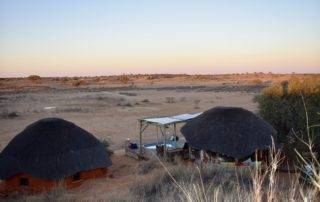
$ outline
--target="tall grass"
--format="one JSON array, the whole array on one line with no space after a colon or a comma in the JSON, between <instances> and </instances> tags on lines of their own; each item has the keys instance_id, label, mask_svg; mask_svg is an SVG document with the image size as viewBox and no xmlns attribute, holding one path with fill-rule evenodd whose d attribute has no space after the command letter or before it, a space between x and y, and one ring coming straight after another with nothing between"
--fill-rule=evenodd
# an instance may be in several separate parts
<instances>
[{"instance_id":1,"label":"tall grass","mask_svg":"<svg viewBox=\"0 0 320 202\"><path fill-rule=\"evenodd\" d=\"M133 183L130 193L137 201L212 201L212 197L221 198L230 193L232 198L237 198L238 194L234 191L241 187L241 190L247 189L249 192L250 184L252 183L249 172L245 171L236 171L233 169L224 169L220 167L216 167L211 165L204 165L202 169L192 166L186 166L182 164L170 167L164 166L165 171L155 174L151 179L147 181L143 179Z\"/></svg>"},{"instance_id":2,"label":"tall grass","mask_svg":"<svg viewBox=\"0 0 320 202\"><path fill-rule=\"evenodd\" d=\"M310 174L307 179L307 183L311 183L311 189L309 193L310 196L310 193L312 197L318 197L319 200L320 198L320 164L318 155L320 155L316 152L315 151L314 138L311 134L310 129L320 126L319 124L310 126L309 121L309 117L307 108L303 94L301 94L302 99L304 108L305 110L306 121L307 135L307 141L303 140L305 139L300 138L300 142L305 145L308 149L309 155L310 153L309 158L307 158L297 150L295 150L299 158L302 162L302 165L310 165L311 167Z\"/></svg>"},{"instance_id":3,"label":"tall grass","mask_svg":"<svg viewBox=\"0 0 320 202\"><path fill-rule=\"evenodd\" d=\"M206 165L201 169L194 166L187 166L183 164L172 167L165 166L164 171L155 175L149 180L144 179L134 182L128 195L126 201L152 201L180 201L197 202L220 201L252 201L256 202L267 201L318 201L320 188L314 185L310 186L304 186L300 184L297 177L293 177L284 182L280 180L277 171L278 166L281 160L279 154L275 154L273 159L269 167L264 171L256 169L248 170L225 168L213 165Z\"/></svg>"}]
</instances>

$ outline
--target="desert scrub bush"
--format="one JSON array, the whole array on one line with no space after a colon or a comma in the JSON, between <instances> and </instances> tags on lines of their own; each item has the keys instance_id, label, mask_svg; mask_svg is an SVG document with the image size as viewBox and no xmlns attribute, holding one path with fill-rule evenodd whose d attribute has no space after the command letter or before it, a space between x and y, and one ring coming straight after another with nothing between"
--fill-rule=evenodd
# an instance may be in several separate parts
<instances>
[{"instance_id":1,"label":"desert scrub bush","mask_svg":"<svg viewBox=\"0 0 320 202\"><path fill-rule=\"evenodd\" d=\"M263 84L263 81L260 79L255 79L250 82L255 85L259 85Z\"/></svg>"},{"instance_id":2,"label":"desert scrub bush","mask_svg":"<svg viewBox=\"0 0 320 202\"><path fill-rule=\"evenodd\" d=\"M160 78L168 79L177 77L177 74L160 74Z\"/></svg>"},{"instance_id":3,"label":"desert scrub bush","mask_svg":"<svg viewBox=\"0 0 320 202\"><path fill-rule=\"evenodd\" d=\"M296 158L296 153L293 149L297 149L299 152L303 153L306 148L298 139L301 138L305 140L306 136L302 135L307 132L305 111L303 101L301 98L303 95L307 110L307 114L309 114L308 121L311 126L320 123L320 80L316 78L317 79L306 79L302 80L294 79L275 84L262 90L262 91L255 99L259 105L259 112L260 116L270 123L278 132L276 139L279 143L283 144L283 148L286 156L292 161L295 162ZM313 127L310 129L316 145L315 150L320 153L320 132L319 128ZM296 133L292 133L295 129Z\"/></svg>"},{"instance_id":4,"label":"desert scrub bush","mask_svg":"<svg viewBox=\"0 0 320 202\"><path fill-rule=\"evenodd\" d=\"M121 103L117 103L116 106L119 106L124 108L125 107L133 107L133 104L129 102L123 103L119 102Z\"/></svg>"},{"instance_id":5,"label":"desert scrub bush","mask_svg":"<svg viewBox=\"0 0 320 202\"><path fill-rule=\"evenodd\" d=\"M195 75L195 79L198 80L210 80L212 76L210 75Z\"/></svg>"},{"instance_id":6,"label":"desert scrub bush","mask_svg":"<svg viewBox=\"0 0 320 202\"><path fill-rule=\"evenodd\" d=\"M118 81L119 81L124 84L129 84L127 83L131 80L130 79L127 75L123 75L118 77Z\"/></svg>"},{"instance_id":7,"label":"desert scrub bush","mask_svg":"<svg viewBox=\"0 0 320 202\"><path fill-rule=\"evenodd\" d=\"M7 119L11 119L16 118L20 116L18 112L14 111L13 111L4 110L0 112L0 118Z\"/></svg>"},{"instance_id":8,"label":"desert scrub bush","mask_svg":"<svg viewBox=\"0 0 320 202\"><path fill-rule=\"evenodd\" d=\"M160 76L156 74L152 74L154 75L149 75L147 76L147 80L152 80L161 78L160 77Z\"/></svg>"},{"instance_id":9,"label":"desert scrub bush","mask_svg":"<svg viewBox=\"0 0 320 202\"><path fill-rule=\"evenodd\" d=\"M0 81L7 81L7 78L0 78Z\"/></svg>"},{"instance_id":10,"label":"desert scrub bush","mask_svg":"<svg viewBox=\"0 0 320 202\"><path fill-rule=\"evenodd\" d=\"M97 83L101 81L101 78L99 77L94 77L92 80L92 81Z\"/></svg>"},{"instance_id":11,"label":"desert scrub bush","mask_svg":"<svg viewBox=\"0 0 320 202\"><path fill-rule=\"evenodd\" d=\"M166 97L166 103L171 103L169 104L175 103L175 101L174 97Z\"/></svg>"},{"instance_id":12,"label":"desert scrub bush","mask_svg":"<svg viewBox=\"0 0 320 202\"><path fill-rule=\"evenodd\" d=\"M131 92L119 92L120 95L133 96L137 96L137 93Z\"/></svg>"},{"instance_id":13,"label":"desert scrub bush","mask_svg":"<svg viewBox=\"0 0 320 202\"><path fill-rule=\"evenodd\" d=\"M86 81L82 80L73 80L72 82L72 86L77 87L82 86L80 85L85 85L88 83Z\"/></svg>"},{"instance_id":14,"label":"desert scrub bush","mask_svg":"<svg viewBox=\"0 0 320 202\"><path fill-rule=\"evenodd\" d=\"M37 75L31 75L27 77L27 79L33 82L40 82L41 81L41 77Z\"/></svg>"},{"instance_id":15,"label":"desert scrub bush","mask_svg":"<svg viewBox=\"0 0 320 202\"><path fill-rule=\"evenodd\" d=\"M61 82L63 82L64 83L69 81L69 78L67 77L63 77L62 79L61 77Z\"/></svg>"}]
</instances>

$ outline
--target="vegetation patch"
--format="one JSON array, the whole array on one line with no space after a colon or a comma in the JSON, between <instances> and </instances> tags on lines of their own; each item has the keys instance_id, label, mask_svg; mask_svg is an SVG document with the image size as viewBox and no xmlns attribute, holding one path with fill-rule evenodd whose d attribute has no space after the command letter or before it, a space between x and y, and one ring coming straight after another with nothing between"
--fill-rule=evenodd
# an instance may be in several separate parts
<instances>
[{"instance_id":1,"label":"vegetation patch","mask_svg":"<svg viewBox=\"0 0 320 202\"><path fill-rule=\"evenodd\" d=\"M137 93L127 92L119 92L120 95L133 96L137 96Z\"/></svg>"},{"instance_id":2,"label":"vegetation patch","mask_svg":"<svg viewBox=\"0 0 320 202\"><path fill-rule=\"evenodd\" d=\"M255 85L259 85L263 84L263 81L260 79L255 79L250 82Z\"/></svg>"},{"instance_id":3,"label":"vegetation patch","mask_svg":"<svg viewBox=\"0 0 320 202\"><path fill-rule=\"evenodd\" d=\"M319 127L315 127L320 121L320 78L311 78L302 80L298 79L294 79L273 85L262 90L262 91L255 99L259 104L259 112L260 116L270 123L278 132L277 139L278 143L282 144L286 155L290 160L295 161L296 159L296 150L302 153L307 149L304 144L301 144L301 139L307 141L307 132L309 131L315 146L314 148L319 154L320 150L320 131ZM306 123L310 126L308 128Z\"/></svg>"},{"instance_id":4,"label":"vegetation patch","mask_svg":"<svg viewBox=\"0 0 320 202\"><path fill-rule=\"evenodd\" d=\"M87 85L87 82L84 80L80 80L76 79L75 81L75 78L72 82L72 86L77 87L84 85Z\"/></svg>"},{"instance_id":5,"label":"vegetation patch","mask_svg":"<svg viewBox=\"0 0 320 202\"><path fill-rule=\"evenodd\" d=\"M127 84L130 80L130 79L127 75L123 75L118 77L118 81L119 81L124 84Z\"/></svg>"},{"instance_id":6,"label":"vegetation patch","mask_svg":"<svg viewBox=\"0 0 320 202\"><path fill-rule=\"evenodd\" d=\"M18 112L14 111L9 111L5 110L0 113L0 117L4 119L13 119L19 117L20 115Z\"/></svg>"},{"instance_id":7,"label":"vegetation patch","mask_svg":"<svg viewBox=\"0 0 320 202\"><path fill-rule=\"evenodd\" d=\"M204 200L201 189L205 190L209 202L214 196L214 192L220 189L219 198L222 199L226 195L232 195L236 197L236 190L240 188L242 190L248 190L252 184L252 181L249 173L243 172L237 172L233 169L224 169L212 166L206 166L199 170L195 167L185 166L184 164L180 164L169 169L168 172L164 171L156 174L149 180L140 180L133 184L130 189L130 193L137 201L141 200L142 201L184 201L188 200L183 192L187 191L191 196L189 197L196 197L199 193L200 197Z\"/></svg>"},{"instance_id":8,"label":"vegetation patch","mask_svg":"<svg viewBox=\"0 0 320 202\"><path fill-rule=\"evenodd\" d=\"M169 104L175 103L175 101L174 97L166 97L166 103L171 103Z\"/></svg>"},{"instance_id":9,"label":"vegetation patch","mask_svg":"<svg viewBox=\"0 0 320 202\"><path fill-rule=\"evenodd\" d=\"M37 75L31 75L27 77L28 80L36 83L40 83L41 81L41 77Z\"/></svg>"},{"instance_id":10,"label":"vegetation patch","mask_svg":"<svg viewBox=\"0 0 320 202\"><path fill-rule=\"evenodd\" d=\"M151 159L147 161L142 161L138 166L137 171L138 169L138 174L143 175L150 173L150 172L156 168L160 168L161 166L158 161L154 159Z\"/></svg>"},{"instance_id":11,"label":"vegetation patch","mask_svg":"<svg viewBox=\"0 0 320 202\"><path fill-rule=\"evenodd\" d=\"M151 101L147 99L143 99L141 102L147 103Z\"/></svg>"}]
</instances>

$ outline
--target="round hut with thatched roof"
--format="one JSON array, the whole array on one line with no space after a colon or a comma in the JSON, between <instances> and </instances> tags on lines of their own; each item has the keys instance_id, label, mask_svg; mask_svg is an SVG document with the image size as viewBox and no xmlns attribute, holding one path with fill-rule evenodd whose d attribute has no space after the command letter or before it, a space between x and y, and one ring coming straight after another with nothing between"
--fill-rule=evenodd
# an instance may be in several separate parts
<instances>
[{"instance_id":1,"label":"round hut with thatched roof","mask_svg":"<svg viewBox=\"0 0 320 202\"><path fill-rule=\"evenodd\" d=\"M61 183L67 188L75 187L81 184L85 179L96 178L106 176L107 172L107 167L111 166L111 161L105 148L101 142L91 134L73 123L59 118L47 118L38 121L26 127L23 131L13 138L0 154L0 179L2 179L2 192L9 194L13 192L34 193L49 190Z\"/></svg>"},{"instance_id":2,"label":"round hut with thatched roof","mask_svg":"<svg viewBox=\"0 0 320 202\"><path fill-rule=\"evenodd\" d=\"M264 155L267 150L273 145L273 136L277 133L270 124L251 112L242 108L234 107L215 107L190 120L181 128L181 132L184 136L189 146L194 149L207 151L212 154L225 157L237 161L241 161L249 158L254 154L262 160L268 161L267 156Z\"/></svg>"}]
</instances>

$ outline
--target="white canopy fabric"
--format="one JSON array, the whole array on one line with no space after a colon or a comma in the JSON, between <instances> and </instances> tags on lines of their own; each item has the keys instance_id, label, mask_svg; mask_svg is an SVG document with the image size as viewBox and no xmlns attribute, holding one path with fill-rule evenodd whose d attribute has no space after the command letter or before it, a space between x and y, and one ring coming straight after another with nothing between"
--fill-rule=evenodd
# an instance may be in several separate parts
<instances>
[{"instance_id":1,"label":"white canopy fabric","mask_svg":"<svg viewBox=\"0 0 320 202\"><path fill-rule=\"evenodd\" d=\"M169 117L151 118L141 119L141 121L144 121L150 123L162 125L172 124L176 123L183 122L196 117L203 113L201 112L202 113L188 114L182 114Z\"/></svg>"}]
</instances>

